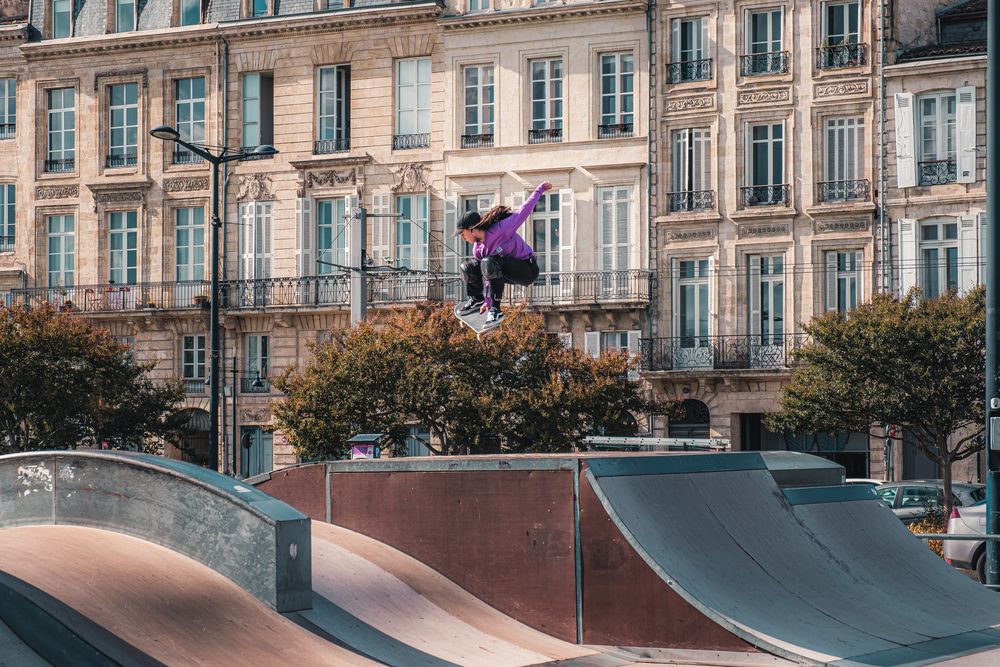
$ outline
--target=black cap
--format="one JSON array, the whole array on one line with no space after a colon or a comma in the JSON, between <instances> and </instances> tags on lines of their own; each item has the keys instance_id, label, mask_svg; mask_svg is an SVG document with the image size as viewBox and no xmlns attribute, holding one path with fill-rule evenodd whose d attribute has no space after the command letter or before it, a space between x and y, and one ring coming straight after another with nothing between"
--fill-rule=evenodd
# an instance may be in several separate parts
<instances>
[{"instance_id":1,"label":"black cap","mask_svg":"<svg viewBox=\"0 0 1000 667\"><path fill-rule=\"evenodd\" d=\"M474 228L481 223L481 215L476 211L466 211L457 224L457 229L454 236L460 235L463 231Z\"/></svg>"}]
</instances>

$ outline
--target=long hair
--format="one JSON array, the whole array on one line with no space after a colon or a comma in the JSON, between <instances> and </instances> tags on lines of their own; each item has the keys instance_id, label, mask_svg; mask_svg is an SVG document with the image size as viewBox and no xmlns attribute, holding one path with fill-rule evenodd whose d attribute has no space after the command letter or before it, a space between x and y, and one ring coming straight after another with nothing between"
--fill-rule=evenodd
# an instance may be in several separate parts
<instances>
[{"instance_id":1,"label":"long hair","mask_svg":"<svg viewBox=\"0 0 1000 667\"><path fill-rule=\"evenodd\" d=\"M508 217L512 214L510 207L502 205L497 205L488 210L481 218L480 223L476 225L476 229L486 230L496 223Z\"/></svg>"}]
</instances>

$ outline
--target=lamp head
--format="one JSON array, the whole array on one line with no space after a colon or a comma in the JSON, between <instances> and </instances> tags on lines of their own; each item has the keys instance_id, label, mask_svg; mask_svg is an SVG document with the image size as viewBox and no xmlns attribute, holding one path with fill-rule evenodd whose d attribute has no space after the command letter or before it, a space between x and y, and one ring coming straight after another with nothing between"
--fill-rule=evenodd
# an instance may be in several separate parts
<instances>
[{"instance_id":1,"label":"lamp head","mask_svg":"<svg viewBox=\"0 0 1000 667\"><path fill-rule=\"evenodd\" d=\"M252 151L251 150L250 155L257 156L269 156L274 155L280 152L272 145L263 144L258 146Z\"/></svg>"},{"instance_id":2,"label":"lamp head","mask_svg":"<svg viewBox=\"0 0 1000 667\"><path fill-rule=\"evenodd\" d=\"M258 389L263 388L264 384L260 376L259 371L251 384L253 388Z\"/></svg>"},{"instance_id":3,"label":"lamp head","mask_svg":"<svg viewBox=\"0 0 1000 667\"><path fill-rule=\"evenodd\" d=\"M162 125L150 130L150 135L158 139L166 141L177 141L180 137L179 132L173 127L166 125Z\"/></svg>"}]
</instances>

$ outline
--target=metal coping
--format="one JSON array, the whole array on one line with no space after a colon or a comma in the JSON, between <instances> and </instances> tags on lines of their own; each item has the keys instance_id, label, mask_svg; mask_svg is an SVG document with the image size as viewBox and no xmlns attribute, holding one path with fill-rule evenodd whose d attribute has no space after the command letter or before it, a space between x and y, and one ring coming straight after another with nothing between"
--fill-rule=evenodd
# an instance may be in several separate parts
<instances>
[{"instance_id":1,"label":"metal coping","mask_svg":"<svg viewBox=\"0 0 1000 667\"><path fill-rule=\"evenodd\" d=\"M845 485L841 486L801 487L783 488L784 495L791 505L801 505L857 501L868 501L877 500L874 490L866 485Z\"/></svg>"},{"instance_id":2,"label":"metal coping","mask_svg":"<svg viewBox=\"0 0 1000 667\"><path fill-rule=\"evenodd\" d=\"M767 466L758 452L735 452L737 453L695 454L680 456L661 456L618 458L601 458L587 459L587 466L596 478L604 477L695 473L758 470L767 470Z\"/></svg>"},{"instance_id":3,"label":"metal coping","mask_svg":"<svg viewBox=\"0 0 1000 667\"><path fill-rule=\"evenodd\" d=\"M370 459L350 461L331 461L325 463L331 473L361 472L380 473L426 472L540 471L571 471L576 469L577 457L525 458L485 458L481 459L442 457L438 459Z\"/></svg>"}]
</instances>

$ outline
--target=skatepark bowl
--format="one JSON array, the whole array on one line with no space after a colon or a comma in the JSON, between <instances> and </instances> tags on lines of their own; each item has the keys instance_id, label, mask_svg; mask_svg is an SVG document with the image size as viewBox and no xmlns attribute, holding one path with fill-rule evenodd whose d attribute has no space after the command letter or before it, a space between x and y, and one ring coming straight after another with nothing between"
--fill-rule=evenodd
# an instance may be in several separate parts
<instances>
[{"instance_id":1,"label":"skatepark bowl","mask_svg":"<svg viewBox=\"0 0 1000 667\"><path fill-rule=\"evenodd\" d=\"M1000 664L1000 597L949 568L912 535L868 489L841 485L843 468L818 457L788 452L697 454L589 454L388 459L304 464L243 481L175 461L139 454L75 451L0 456L0 665L595 665L991 665Z\"/></svg>"}]
</instances>

